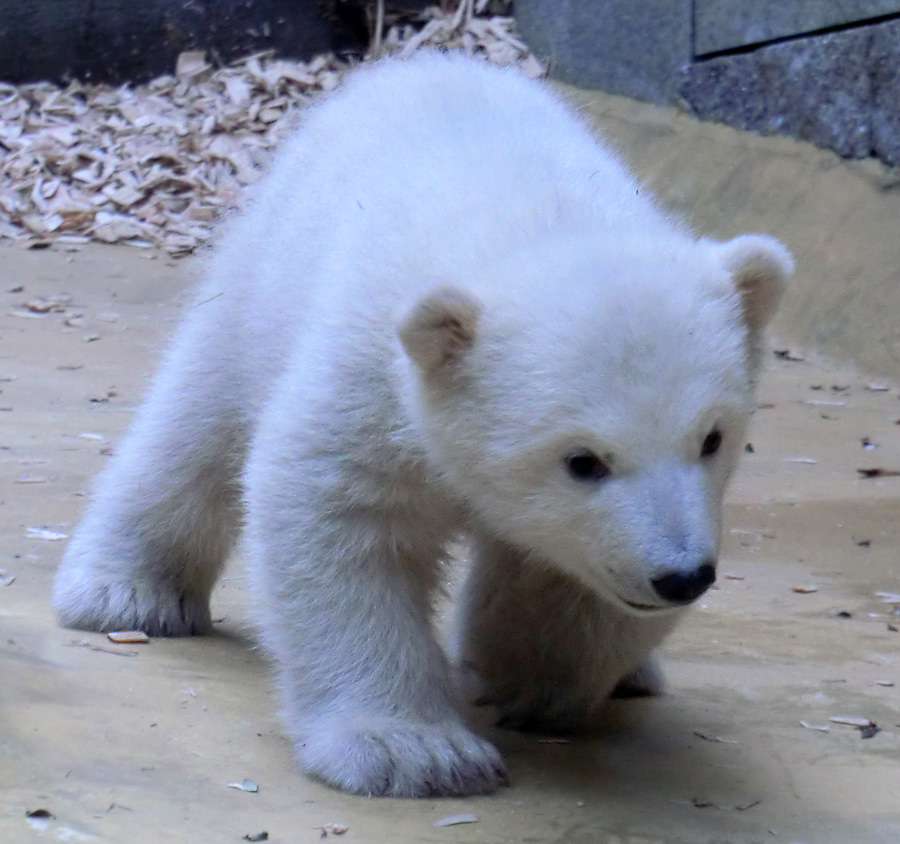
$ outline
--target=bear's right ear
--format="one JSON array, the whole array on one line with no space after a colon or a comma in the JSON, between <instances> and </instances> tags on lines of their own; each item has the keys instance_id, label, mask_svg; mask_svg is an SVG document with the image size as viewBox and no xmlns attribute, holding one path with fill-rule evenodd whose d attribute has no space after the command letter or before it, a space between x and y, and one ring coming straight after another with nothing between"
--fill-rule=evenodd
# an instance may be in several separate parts
<instances>
[{"instance_id":1,"label":"bear's right ear","mask_svg":"<svg viewBox=\"0 0 900 844\"><path fill-rule=\"evenodd\" d=\"M434 289L416 303L401 323L398 330L399 339L410 358L426 373L432 373L459 360L474 343L481 305L473 296L456 288L447 286Z\"/></svg>"}]
</instances>

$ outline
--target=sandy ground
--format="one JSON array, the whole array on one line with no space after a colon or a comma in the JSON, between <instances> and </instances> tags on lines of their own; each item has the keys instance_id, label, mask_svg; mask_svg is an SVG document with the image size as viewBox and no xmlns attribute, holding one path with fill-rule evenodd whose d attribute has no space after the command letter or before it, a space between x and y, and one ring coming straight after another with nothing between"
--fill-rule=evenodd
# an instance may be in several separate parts
<instances>
[{"instance_id":1,"label":"sandy ground","mask_svg":"<svg viewBox=\"0 0 900 844\"><path fill-rule=\"evenodd\" d=\"M183 306L185 286L198 265L126 248L31 252L0 247L0 567L4 572L0 593L0 842L233 842L266 829L272 842L316 842L329 822L347 824L346 842L546 842L887 844L900 839L900 619L875 593L900 591L900 477L862 479L858 468L900 469L900 391L895 383L873 391L873 376L816 359L786 360L771 354L743 466L730 494L720 581L664 649L671 689L663 698L610 703L608 731L595 739L556 744L517 734L488 731L507 756L513 786L490 798L396 801L345 797L298 774L274 710L263 657L255 650L239 560L214 594L215 636L189 640L155 640L147 646L114 645L103 636L57 629L47 598L61 552L84 504L84 491L130 418L153 365ZM696 156L694 128L679 134L679 117L641 107L626 112L610 99L609 126L619 138L636 137L638 154L689 138L680 148L685 159ZM734 144L761 167L783 161L784 141L759 142L726 130L709 143ZM63 312L29 315L24 303L64 293L73 296ZM881 730L867 739L859 729L827 720L841 714L871 719ZM824 153L790 149L798 174L808 173ZM472 812L478 823L442 828L432 825L445 816ZM258 794L227 787L247 777L259 784ZM797 285L809 287L820 267L806 265ZM682 177L707 186L710 179L686 168ZM714 195L697 212L713 218ZM41 538L28 538L29 528L52 531ZM808 258L815 251L807 239L798 251ZM40 808L54 816L29 818L26 813ZM799 320L795 337L810 338Z\"/></svg>"}]
</instances>

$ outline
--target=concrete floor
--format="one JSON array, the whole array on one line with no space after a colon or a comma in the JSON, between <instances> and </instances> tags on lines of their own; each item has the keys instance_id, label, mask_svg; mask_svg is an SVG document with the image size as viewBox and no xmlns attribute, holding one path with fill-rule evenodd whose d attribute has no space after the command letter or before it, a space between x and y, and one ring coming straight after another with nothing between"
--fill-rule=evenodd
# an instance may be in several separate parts
<instances>
[{"instance_id":1,"label":"concrete floor","mask_svg":"<svg viewBox=\"0 0 900 844\"><path fill-rule=\"evenodd\" d=\"M900 402L891 331L900 328L900 307L873 281L840 298L847 266L859 266L858 279L891 279L898 215L857 241L834 232L864 230L866 221L890 212L893 193L872 187L872 173L795 142L753 138L719 127L696 126L674 112L597 97L590 106L674 208L691 206L703 229L726 236L736 227L780 233L799 255L801 272L778 328L783 349L813 342L868 366L863 372L806 355L802 361L770 356L747 454L728 500L721 579L665 648L670 690L663 698L610 703L608 731L595 739L562 743L488 730L508 760L513 785L496 795L478 799L402 801L354 799L313 783L298 774L274 710L263 657L255 650L239 560L214 595L215 636L188 640L154 640L150 645L115 645L102 636L57 629L47 600L64 539L27 538L29 527L70 534L83 506L84 490L128 421L184 301L183 290L199 264L126 248L91 247L75 253L0 249L0 578L0 628L0 842L230 842L266 829L272 842L317 841L331 822L347 824L346 842L545 842L886 844L900 840L900 670L900 620L875 592L900 592L900 477L862 479L858 468L900 469ZM61 312L27 316L22 303L64 292L74 297ZM828 721L841 714L871 719L882 730L868 739L857 728ZM464 826L434 827L441 817L472 812L480 820ZM258 794L227 787L247 777L259 784ZM792 192L807 198L789 213L784 203ZM857 185L824 199L825 186ZM811 236L821 218L832 238ZM43 808L54 817L26 817Z\"/></svg>"}]
</instances>

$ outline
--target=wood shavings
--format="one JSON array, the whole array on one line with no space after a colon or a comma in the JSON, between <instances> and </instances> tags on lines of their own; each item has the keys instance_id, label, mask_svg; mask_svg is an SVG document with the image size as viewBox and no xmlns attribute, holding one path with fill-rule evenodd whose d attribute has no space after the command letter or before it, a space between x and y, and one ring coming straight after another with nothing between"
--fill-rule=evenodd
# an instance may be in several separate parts
<instances>
[{"instance_id":1,"label":"wood shavings","mask_svg":"<svg viewBox=\"0 0 900 844\"><path fill-rule=\"evenodd\" d=\"M118 644L148 644L151 638L143 631L136 630L134 631L112 631L107 633L107 638L111 641Z\"/></svg>"},{"instance_id":2,"label":"wood shavings","mask_svg":"<svg viewBox=\"0 0 900 844\"><path fill-rule=\"evenodd\" d=\"M330 822L321 827L322 833L322 838L330 834L339 836L345 834L349 828L347 824L336 822Z\"/></svg>"},{"instance_id":3,"label":"wood shavings","mask_svg":"<svg viewBox=\"0 0 900 844\"><path fill-rule=\"evenodd\" d=\"M861 728L868 727L873 723L868 717L837 715L829 717L829 722Z\"/></svg>"},{"instance_id":4,"label":"wood shavings","mask_svg":"<svg viewBox=\"0 0 900 844\"><path fill-rule=\"evenodd\" d=\"M445 827L463 824L477 823L479 820L478 816L472 813L462 813L445 817L433 823L433 827Z\"/></svg>"},{"instance_id":5,"label":"wood shavings","mask_svg":"<svg viewBox=\"0 0 900 844\"><path fill-rule=\"evenodd\" d=\"M305 63L276 58L265 52L217 69L202 50L181 53L173 73L139 86L92 85L75 81L64 87L46 83L0 86L0 240L13 240L28 248L43 248L57 242L73 250L89 240L147 248L160 247L175 257L191 253L208 240L217 217L240 204L241 192L265 172L275 147L297 121L301 108L338 85L353 63L325 54ZM542 76L545 70L515 35L513 18L490 13L504 4L462 0L453 9L448 3L420 10L383 14L368 59L387 54L406 56L425 46L460 50L496 64L519 66L528 77ZM18 315L46 313L26 309Z\"/></svg>"},{"instance_id":6,"label":"wood shavings","mask_svg":"<svg viewBox=\"0 0 900 844\"><path fill-rule=\"evenodd\" d=\"M814 593L818 591L818 587L810 585L798 585L792 587L792 591L799 594L809 594Z\"/></svg>"},{"instance_id":7,"label":"wood shavings","mask_svg":"<svg viewBox=\"0 0 900 844\"><path fill-rule=\"evenodd\" d=\"M26 538L33 539L39 539L45 541L60 541L68 538L68 534L51 530L43 527L26 527Z\"/></svg>"},{"instance_id":8,"label":"wood shavings","mask_svg":"<svg viewBox=\"0 0 900 844\"><path fill-rule=\"evenodd\" d=\"M40 314L45 314L55 312L63 313L71 303L73 297L63 294L51 297L39 297L25 303L24 307L29 311Z\"/></svg>"}]
</instances>

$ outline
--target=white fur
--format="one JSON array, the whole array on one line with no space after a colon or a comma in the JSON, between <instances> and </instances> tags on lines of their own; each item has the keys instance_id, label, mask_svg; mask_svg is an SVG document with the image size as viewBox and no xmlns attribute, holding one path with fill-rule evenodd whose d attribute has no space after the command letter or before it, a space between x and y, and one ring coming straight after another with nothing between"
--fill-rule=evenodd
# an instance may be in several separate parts
<instances>
[{"instance_id":1,"label":"white fur","mask_svg":"<svg viewBox=\"0 0 900 844\"><path fill-rule=\"evenodd\" d=\"M659 212L649 197L548 87L465 58L431 54L360 69L331 99L311 111L245 214L232 225L159 377L98 488L61 564L53 597L62 624L97 630L140 627L157 636L208 632L210 591L239 531L244 513L263 641L276 660L285 719L304 771L350 792L391 795L466 794L492 790L505 777L498 752L463 725L446 657L432 635L431 606L448 542L463 531L473 540L473 569L460 600L455 632L457 658L478 676L482 696L508 724L562 729L589 722L613 690L658 691L661 680L650 653L680 615L652 589L651 580L716 558L722 494L742 444L760 334L791 271L790 257L776 241L753 235L722 245L698 239ZM563 462L573 448L601 455L612 474L597 483L572 479ZM703 439L717 426L725 438L718 454L700 459Z\"/></svg>"}]
</instances>

